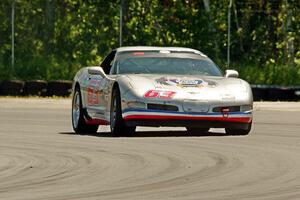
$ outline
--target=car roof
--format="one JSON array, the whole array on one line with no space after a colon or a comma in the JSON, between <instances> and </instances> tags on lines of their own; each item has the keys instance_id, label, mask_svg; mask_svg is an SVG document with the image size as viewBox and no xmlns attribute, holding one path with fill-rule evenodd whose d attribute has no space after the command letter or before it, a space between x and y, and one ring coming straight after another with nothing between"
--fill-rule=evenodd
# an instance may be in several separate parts
<instances>
[{"instance_id":1,"label":"car roof","mask_svg":"<svg viewBox=\"0 0 300 200\"><path fill-rule=\"evenodd\" d=\"M136 51L169 51L188 52L203 55L201 56L206 56L203 53L197 50L189 48L181 47L165 47L147 46L128 46L124 47L120 47L115 50L118 52Z\"/></svg>"}]
</instances>

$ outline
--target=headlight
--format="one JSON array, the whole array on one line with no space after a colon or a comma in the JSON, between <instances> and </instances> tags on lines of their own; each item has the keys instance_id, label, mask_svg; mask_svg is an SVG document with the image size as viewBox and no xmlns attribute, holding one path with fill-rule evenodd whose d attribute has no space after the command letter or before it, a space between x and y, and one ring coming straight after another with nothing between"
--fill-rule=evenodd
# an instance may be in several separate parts
<instances>
[{"instance_id":1,"label":"headlight","mask_svg":"<svg viewBox=\"0 0 300 200\"><path fill-rule=\"evenodd\" d=\"M250 111L254 108L253 107L252 105L242 105L241 107L240 105L240 110L241 112Z\"/></svg>"}]
</instances>

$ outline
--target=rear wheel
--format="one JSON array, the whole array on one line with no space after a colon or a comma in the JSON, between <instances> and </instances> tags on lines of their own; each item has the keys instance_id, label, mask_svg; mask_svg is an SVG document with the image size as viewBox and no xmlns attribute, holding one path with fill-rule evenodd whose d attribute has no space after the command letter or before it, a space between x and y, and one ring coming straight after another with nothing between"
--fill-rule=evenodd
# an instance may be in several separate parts
<instances>
[{"instance_id":1,"label":"rear wheel","mask_svg":"<svg viewBox=\"0 0 300 200\"><path fill-rule=\"evenodd\" d=\"M98 125L90 125L86 123L84 118L82 104L81 93L79 88L77 87L76 86L75 91L73 96L72 105L72 123L73 129L77 134L96 133L98 129Z\"/></svg>"},{"instance_id":2,"label":"rear wheel","mask_svg":"<svg viewBox=\"0 0 300 200\"><path fill-rule=\"evenodd\" d=\"M126 125L122 117L121 102L120 92L118 88L116 88L113 90L110 115L110 124L111 132L113 136L125 135L129 135L134 134L136 127L130 127Z\"/></svg>"},{"instance_id":3,"label":"rear wheel","mask_svg":"<svg viewBox=\"0 0 300 200\"><path fill-rule=\"evenodd\" d=\"M208 133L208 132L210 128L204 128L190 127L186 127L188 133L195 134L204 133Z\"/></svg>"},{"instance_id":4,"label":"rear wheel","mask_svg":"<svg viewBox=\"0 0 300 200\"><path fill-rule=\"evenodd\" d=\"M251 123L249 123L246 129L237 129L225 128L225 130L226 134L231 135L248 135L250 133L252 125L252 121Z\"/></svg>"}]
</instances>

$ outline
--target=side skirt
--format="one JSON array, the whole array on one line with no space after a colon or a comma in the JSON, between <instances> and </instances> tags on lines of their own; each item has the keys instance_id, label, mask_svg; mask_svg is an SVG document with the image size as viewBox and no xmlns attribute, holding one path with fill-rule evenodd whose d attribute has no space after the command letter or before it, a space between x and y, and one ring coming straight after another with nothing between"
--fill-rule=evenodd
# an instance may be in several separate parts
<instances>
[{"instance_id":1,"label":"side skirt","mask_svg":"<svg viewBox=\"0 0 300 200\"><path fill-rule=\"evenodd\" d=\"M107 120L101 119L96 118L94 119L89 115L86 108L84 108L83 111L83 113L86 124L93 125L108 125L110 124Z\"/></svg>"}]
</instances>

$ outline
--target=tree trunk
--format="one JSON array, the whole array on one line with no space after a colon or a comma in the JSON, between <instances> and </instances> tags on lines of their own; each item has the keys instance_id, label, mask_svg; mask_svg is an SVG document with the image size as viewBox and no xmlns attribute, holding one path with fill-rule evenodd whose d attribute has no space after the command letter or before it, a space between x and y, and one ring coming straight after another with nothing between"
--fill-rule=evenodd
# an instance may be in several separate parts
<instances>
[{"instance_id":1,"label":"tree trunk","mask_svg":"<svg viewBox=\"0 0 300 200\"><path fill-rule=\"evenodd\" d=\"M212 19L210 11L210 1L208 0L203 0L204 6L206 11L208 15L209 20L208 24L209 22L209 32L213 35L215 35L216 31L216 30L213 24L212 23ZM214 43L215 59L217 59L219 55L218 41L216 39L213 41Z\"/></svg>"},{"instance_id":2,"label":"tree trunk","mask_svg":"<svg viewBox=\"0 0 300 200\"><path fill-rule=\"evenodd\" d=\"M48 55L51 53L51 40L53 39L54 33L55 15L55 8L56 0L46 0L45 3L45 31L44 36L45 50L45 54Z\"/></svg>"}]
</instances>

